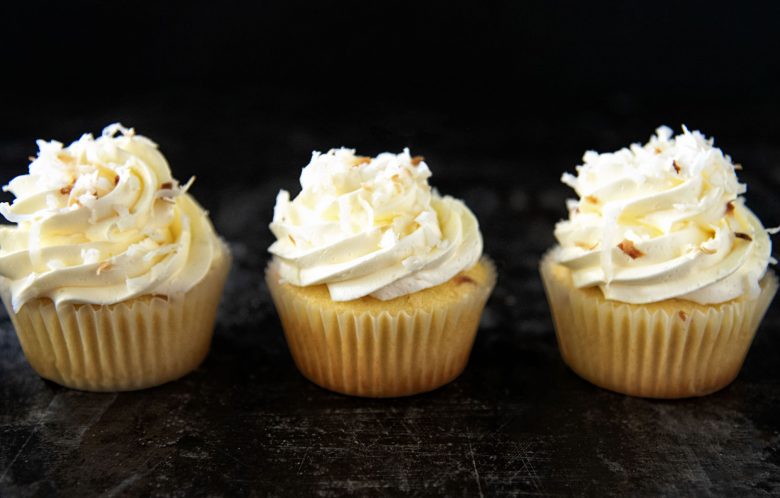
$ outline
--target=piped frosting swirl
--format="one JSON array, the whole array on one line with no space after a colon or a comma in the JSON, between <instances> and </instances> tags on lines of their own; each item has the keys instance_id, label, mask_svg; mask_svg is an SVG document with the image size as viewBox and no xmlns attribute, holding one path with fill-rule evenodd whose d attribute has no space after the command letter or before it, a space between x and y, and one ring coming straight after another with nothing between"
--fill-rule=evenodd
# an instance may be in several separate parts
<instances>
[{"instance_id":1,"label":"piped frosting swirl","mask_svg":"<svg viewBox=\"0 0 780 498\"><path fill-rule=\"evenodd\" d=\"M16 177L4 188L17 198L11 203L0 203L0 214L17 226L0 226L0 274L6 281L14 310L19 310L30 298L49 297L57 304L66 302L108 304L146 294L171 295L186 292L204 277L215 258L226 257L226 249L215 233L204 210L186 192L192 180L183 186L172 177L168 164L154 142L117 123L105 128L98 139L87 133L67 147L56 141L38 141L39 152L29 166L29 174Z\"/></svg>"},{"instance_id":2,"label":"piped frosting swirl","mask_svg":"<svg viewBox=\"0 0 780 498\"><path fill-rule=\"evenodd\" d=\"M278 240L268 249L275 257L282 280L298 286L326 284L333 300L347 301L370 295L382 300L388 300L443 283L478 261L482 252L482 239L476 218L462 201L446 196L441 196L427 184L431 173L423 158L412 157L407 149L400 154L383 153L374 158L356 156L354 149L332 149L326 154L314 153L310 162L303 170L300 179L302 190L293 200L285 189L278 193L271 230Z\"/></svg>"},{"instance_id":3,"label":"piped frosting swirl","mask_svg":"<svg viewBox=\"0 0 780 498\"><path fill-rule=\"evenodd\" d=\"M738 181L735 171L740 167L698 131L691 132L683 127L683 133L674 137L670 128L660 127L646 145L635 144L613 153L586 152L576 175L565 173L561 181L574 189L580 199L568 201L569 219L557 223L555 234L560 246L556 253L556 260L570 269L575 287L599 286L606 298L631 303L647 303L678 298L705 304L722 303L741 296L756 296L759 292L759 283L771 259L771 241L760 221L745 205L742 195L747 188Z\"/></svg>"}]
</instances>

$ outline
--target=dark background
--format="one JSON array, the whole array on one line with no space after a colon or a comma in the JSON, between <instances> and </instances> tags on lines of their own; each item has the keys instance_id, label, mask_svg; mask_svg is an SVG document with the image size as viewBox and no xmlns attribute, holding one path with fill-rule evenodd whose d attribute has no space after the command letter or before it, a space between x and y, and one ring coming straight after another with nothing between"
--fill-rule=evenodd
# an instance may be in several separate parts
<instances>
[{"instance_id":1,"label":"dark background","mask_svg":"<svg viewBox=\"0 0 780 498\"><path fill-rule=\"evenodd\" d=\"M24 172L38 137L69 142L118 120L157 141L178 178L198 177L193 189L235 255L211 351L203 367L180 381L137 393L99 395L68 390L39 379L26 363L7 319L0 330L0 495L294 495L389 494L503 495L508 494L755 495L780 493L780 314L772 308L764 321L739 379L727 389L702 399L662 402L630 398L601 390L577 378L561 363L536 267L540 255L553 244L552 230L572 192L558 182L562 171L572 171L586 149L606 151L647 139L660 124L702 130L744 167L748 204L768 226L780 225L780 96L780 5L776 2L301 2L26 2L3 3L0 14L0 182ZM363 400L327 393L303 379L292 364L262 278L274 198L279 188L297 190L297 176L312 152L344 145L369 154L406 148L426 157L440 191L464 198L480 219L486 250L498 264L500 280L485 312L468 369L455 382L430 394L395 400Z\"/></svg>"},{"instance_id":2,"label":"dark background","mask_svg":"<svg viewBox=\"0 0 780 498\"><path fill-rule=\"evenodd\" d=\"M4 5L0 33L3 67L2 136L26 141L32 149L34 137L56 138L68 142L84 131L98 132L108 121L121 120L161 142L177 172L221 176L216 172L297 169L305 164L311 149L347 145L374 152L410 146L421 154L508 159L516 169L523 169L526 156L549 161L550 154L564 150L573 154L562 167L572 168L585 148L612 149L646 138L660 123L678 128L682 123L716 137L725 149L755 141L777 143L780 36L776 35L780 9L776 2L669 2L644 5L632 2L255 2L26 2ZM10 171L24 167L28 150L16 156L4 150L2 166ZM248 141L257 148L250 157L243 148ZM434 173L446 166L432 163Z\"/></svg>"}]
</instances>

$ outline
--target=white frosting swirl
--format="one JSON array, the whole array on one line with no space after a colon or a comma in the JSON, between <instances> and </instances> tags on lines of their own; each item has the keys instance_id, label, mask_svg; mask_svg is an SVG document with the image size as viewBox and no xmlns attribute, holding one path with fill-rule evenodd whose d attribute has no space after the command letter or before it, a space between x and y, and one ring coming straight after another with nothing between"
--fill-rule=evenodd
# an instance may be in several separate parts
<instances>
[{"instance_id":1,"label":"white frosting swirl","mask_svg":"<svg viewBox=\"0 0 780 498\"><path fill-rule=\"evenodd\" d=\"M278 240L269 248L278 263L281 279L297 286L327 284L332 300L347 301L370 295L384 301L444 283L461 271L475 265L482 253L482 240L476 218L463 202L447 196L442 197L427 184L431 171L421 158L412 158L407 148L399 155L384 153L372 158L355 156L354 149L333 149L326 154L314 153L308 166L303 169L300 179L302 190L293 201L284 189L278 193L271 230Z\"/></svg>"},{"instance_id":2,"label":"white frosting swirl","mask_svg":"<svg viewBox=\"0 0 780 498\"><path fill-rule=\"evenodd\" d=\"M191 182L182 187L172 178L168 164L153 142L118 124L104 128L103 135L95 140L89 133L67 147L56 141L38 141L39 153L29 166L29 174L14 178L4 189L17 196L12 204L0 203L0 214L17 225L0 227L0 272L10 293L13 309L18 310L30 299L47 296L57 304L67 302L109 304L145 294L172 295L186 292L205 276L215 258L226 257L226 249L215 233L205 212L186 192Z\"/></svg>"},{"instance_id":3,"label":"white frosting swirl","mask_svg":"<svg viewBox=\"0 0 780 498\"><path fill-rule=\"evenodd\" d=\"M606 298L631 303L646 303L678 298L705 304L721 303L742 296L757 296L760 290L759 283L771 259L771 242L765 229L739 196L747 190L737 179L733 162L698 131L690 132L683 126L684 133L673 138L670 128L661 127L645 146L636 144L613 153L586 152L576 175L564 174L561 180L576 191L581 199L568 201L570 217L556 225L555 235L561 246L556 254L557 260L572 271L573 283L578 287L599 286Z\"/></svg>"}]
</instances>

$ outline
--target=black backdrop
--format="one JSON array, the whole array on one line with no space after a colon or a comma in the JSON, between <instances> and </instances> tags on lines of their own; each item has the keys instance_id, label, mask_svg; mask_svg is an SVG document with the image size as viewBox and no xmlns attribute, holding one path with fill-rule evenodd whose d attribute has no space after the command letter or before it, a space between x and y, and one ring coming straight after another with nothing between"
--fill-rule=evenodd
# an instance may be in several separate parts
<instances>
[{"instance_id":1,"label":"black backdrop","mask_svg":"<svg viewBox=\"0 0 780 498\"><path fill-rule=\"evenodd\" d=\"M160 111L187 108L194 120L229 101L239 109L324 123L333 120L378 122L410 112L432 112L454 122L475 127L488 121L510 126L517 121L570 121L572 115L588 111L601 118L640 124L649 131L657 122L686 123L731 135L777 138L776 128L763 121L778 111L777 99L780 6L772 2L698 2L694 3L584 2L276 2L30 2L4 5L0 33L3 67L3 134L23 133L19 119L41 131L57 131L51 117L77 118L99 110L105 113L140 105ZM411 120L402 127L413 134L424 129ZM235 122L202 122L205 127L235 126Z\"/></svg>"},{"instance_id":2,"label":"black backdrop","mask_svg":"<svg viewBox=\"0 0 780 498\"><path fill-rule=\"evenodd\" d=\"M312 150L344 145L371 153L408 147L429 159L436 184L464 196L463 183L504 178L508 171L530 190L557 185L560 172L574 168L585 149L610 150L647 138L660 123L702 130L747 167L744 179L751 180L750 166L768 171L780 158L778 75L780 5L774 2L663 2L358 2L54 2L27 1L4 5L0 30L3 74L2 83L0 172L5 179L24 170L36 138L72 140L87 130L96 133L107 123L118 120L159 141L177 177L199 176L194 192L212 210L217 206L209 186L234 186L237 190L264 182L291 188ZM257 216L270 216L270 204ZM445 175L452 166L459 178Z\"/></svg>"}]
</instances>

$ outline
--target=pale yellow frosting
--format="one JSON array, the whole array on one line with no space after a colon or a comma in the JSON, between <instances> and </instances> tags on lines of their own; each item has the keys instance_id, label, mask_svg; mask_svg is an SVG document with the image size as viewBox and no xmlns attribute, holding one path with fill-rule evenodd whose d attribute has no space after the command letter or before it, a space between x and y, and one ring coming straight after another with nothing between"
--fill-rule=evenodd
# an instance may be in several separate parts
<instances>
[{"instance_id":1,"label":"pale yellow frosting","mask_svg":"<svg viewBox=\"0 0 780 498\"><path fill-rule=\"evenodd\" d=\"M721 303L743 296L756 296L760 291L759 284L771 259L771 241L761 223L745 205L742 196L746 189L737 179L734 163L699 132L683 129L683 133L673 138L670 128L661 127L645 146L636 144L613 153L587 152L575 175L564 174L562 180L576 191L580 199L569 201L569 218L556 225L555 235L560 245L555 254L556 259L571 270L574 284L578 287L600 286L606 298L631 303L646 303L678 298L705 304Z\"/></svg>"},{"instance_id":2,"label":"pale yellow frosting","mask_svg":"<svg viewBox=\"0 0 780 498\"><path fill-rule=\"evenodd\" d=\"M87 133L67 147L56 141L38 141L39 153L29 166L29 173L15 178L4 189L17 197L12 204L0 203L0 213L17 226L0 227L0 273L10 291L13 309L18 310L30 299L44 297L56 302L109 304L146 294L173 295L187 292L204 277L215 259L227 257L227 249L215 232L206 213L186 191L192 180L183 186L172 177L168 164L154 142L118 124L107 126L97 140Z\"/></svg>"},{"instance_id":3,"label":"pale yellow frosting","mask_svg":"<svg viewBox=\"0 0 780 498\"><path fill-rule=\"evenodd\" d=\"M476 218L462 201L436 193L427 182L431 173L424 160L411 157L408 150L398 154L383 153L374 158L358 157L352 149L334 149L325 154L314 153L310 162L301 175L301 191L292 201L288 192L283 190L278 195L271 229L278 240L268 249L276 258L282 280L297 286L326 284L334 301L347 301L369 295L382 300L387 300L441 284L477 262L482 254L482 239Z\"/></svg>"}]
</instances>

